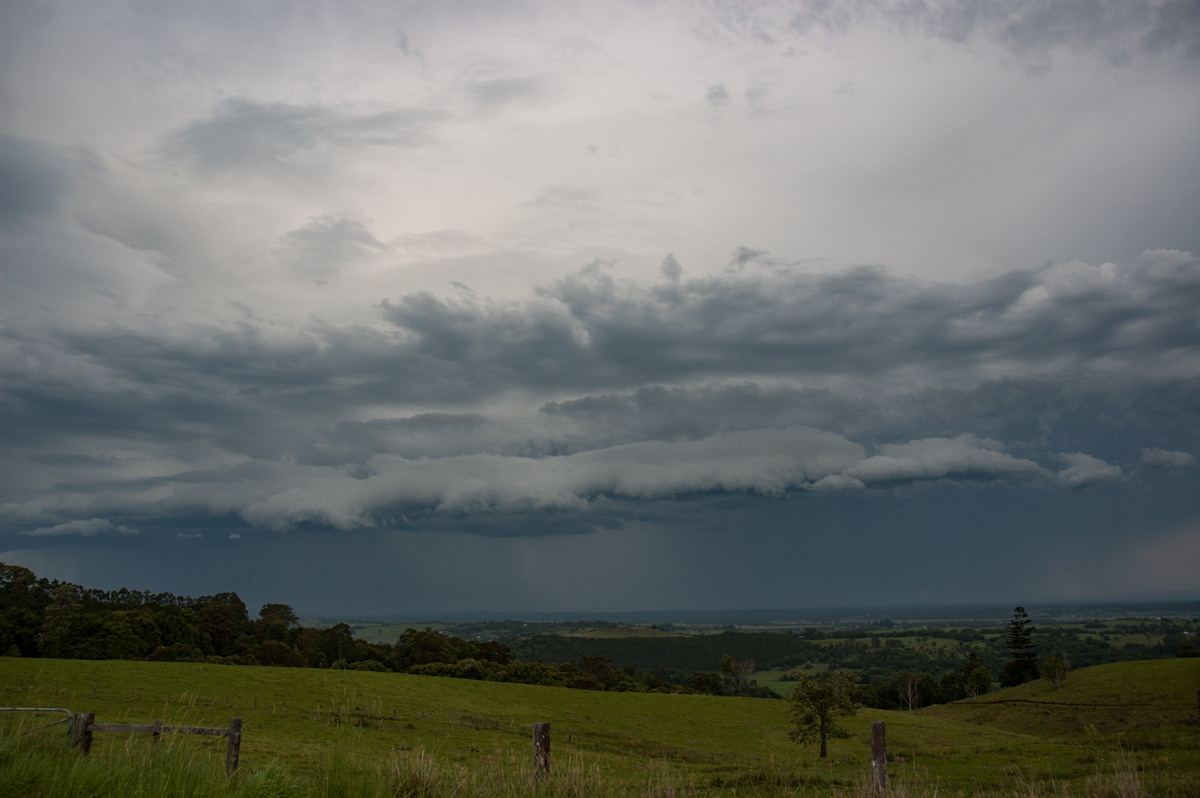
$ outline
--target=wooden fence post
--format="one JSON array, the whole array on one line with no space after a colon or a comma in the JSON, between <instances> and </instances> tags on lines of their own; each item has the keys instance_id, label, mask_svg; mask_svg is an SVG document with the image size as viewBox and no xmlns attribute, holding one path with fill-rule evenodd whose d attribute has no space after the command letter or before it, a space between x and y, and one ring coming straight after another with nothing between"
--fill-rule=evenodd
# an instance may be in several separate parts
<instances>
[{"instance_id":1,"label":"wooden fence post","mask_svg":"<svg viewBox=\"0 0 1200 798\"><path fill-rule=\"evenodd\" d=\"M70 746L78 750L85 755L90 754L93 738L93 731L91 727L95 719L95 712L81 712L74 715L71 723Z\"/></svg>"},{"instance_id":2,"label":"wooden fence post","mask_svg":"<svg viewBox=\"0 0 1200 798\"><path fill-rule=\"evenodd\" d=\"M546 722L538 722L533 725L533 735L535 776L541 777L548 776L550 769L550 753L551 749L550 732L550 724Z\"/></svg>"},{"instance_id":3,"label":"wooden fence post","mask_svg":"<svg viewBox=\"0 0 1200 798\"><path fill-rule=\"evenodd\" d=\"M888 791L888 779L886 753L886 740L885 721L876 721L871 724L872 763L871 776L872 791L878 794Z\"/></svg>"},{"instance_id":4,"label":"wooden fence post","mask_svg":"<svg viewBox=\"0 0 1200 798\"><path fill-rule=\"evenodd\" d=\"M242 733L242 718L235 718L230 720L226 758L226 773L227 777L231 777L236 771L239 765L240 753L240 745Z\"/></svg>"},{"instance_id":5,"label":"wooden fence post","mask_svg":"<svg viewBox=\"0 0 1200 798\"><path fill-rule=\"evenodd\" d=\"M161 719L153 721L152 742L155 746L159 741L162 734L163 721Z\"/></svg>"}]
</instances>

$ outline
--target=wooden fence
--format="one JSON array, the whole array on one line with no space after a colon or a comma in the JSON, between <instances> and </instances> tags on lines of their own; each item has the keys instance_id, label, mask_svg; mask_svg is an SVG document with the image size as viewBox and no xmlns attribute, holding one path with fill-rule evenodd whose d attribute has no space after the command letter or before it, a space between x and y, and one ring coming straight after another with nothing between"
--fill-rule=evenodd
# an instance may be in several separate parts
<instances>
[{"instance_id":1,"label":"wooden fence","mask_svg":"<svg viewBox=\"0 0 1200 798\"><path fill-rule=\"evenodd\" d=\"M158 720L151 724L126 724L96 723L94 712L81 712L70 716L70 745L85 755L91 752L95 732L152 733L156 742L163 733L193 734L228 737L225 767L227 776L232 776L238 768L242 733L242 718L231 718L228 728L205 727L169 726ZM889 786L888 781L885 722L873 722L871 726L871 743L872 755L870 785L875 794L887 793ZM544 778L550 774L551 757L550 722L533 723L534 772L537 777ZM0 711L62 712L70 715L70 711L64 708L2 707ZM1197 702L1200 709L1200 690L1197 690Z\"/></svg>"},{"instance_id":2,"label":"wooden fence","mask_svg":"<svg viewBox=\"0 0 1200 798\"><path fill-rule=\"evenodd\" d=\"M70 746L86 754L90 753L95 732L152 733L156 742L163 733L223 736L228 738L225 763L226 776L232 776L238 768L240 757L240 746L242 734L242 718L232 718L228 728L209 727L169 726L158 720L151 724L129 724L95 723L95 712L83 712L74 714L71 726Z\"/></svg>"}]
</instances>

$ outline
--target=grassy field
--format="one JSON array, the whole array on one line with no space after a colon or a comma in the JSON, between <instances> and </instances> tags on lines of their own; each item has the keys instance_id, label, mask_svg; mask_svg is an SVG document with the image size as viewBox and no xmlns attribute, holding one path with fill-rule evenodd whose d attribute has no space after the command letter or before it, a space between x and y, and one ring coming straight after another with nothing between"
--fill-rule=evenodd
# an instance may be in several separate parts
<instances>
[{"instance_id":1,"label":"grassy field","mask_svg":"<svg viewBox=\"0 0 1200 798\"><path fill-rule=\"evenodd\" d=\"M869 765L869 722L887 721L891 776L900 795L1196 795L1200 777L1200 735L1195 694L1200 685L1200 659L1181 659L1117 664L1072 672L1058 691L1043 681L969 701L911 713L865 710L844 722L852 737L831 742L827 761L788 740L787 702L702 696L594 692L384 673L167 663L0 658L0 705L57 707L96 712L98 721L224 726L233 715L245 720L240 783L260 784L267 794L292 795L742 795L838 795L862 791ZM150 735L98 733L93 754L84 765L66 746L65 726L45 726L63 716L0 712L5 749L0 750L0 795L59 794L43 785L32 793L6 792L25 764L46 757L50 768L136 769L173 755L214 780L213 795L258 795L244 785L222 786L223 741L179 736L160 755L151 751ZM547 783L532 784L531 725L539 720L552 723L554 772ZM94 785L82 794L140 794L127 784L116 792Z\"/></svg>"}]
</instances>

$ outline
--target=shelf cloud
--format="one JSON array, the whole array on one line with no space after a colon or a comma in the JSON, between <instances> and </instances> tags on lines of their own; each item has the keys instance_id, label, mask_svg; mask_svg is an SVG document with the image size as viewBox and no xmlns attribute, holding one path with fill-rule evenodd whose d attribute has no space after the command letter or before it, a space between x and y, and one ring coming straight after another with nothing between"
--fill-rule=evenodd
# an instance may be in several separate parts
<instances>
[{"instance_id":1,"label":"shelf cloud","mask_svg":"<svg viewBox=\"0 0 1200 798\"><path fill-rule=\"evenodd\" d=\"M617 11L547 3L222 8L104 1L67 7L14 3L0 29L0 264L1 558L97 585L161 573L160 589L213 593L234 585L327 612L546 606L579 609L1103 597L1142 591L1195 592L1171 557L1199 527L1200 308L1200 15L1189 1L1033 2L622 3ZM581 583L624 585L603 608L591 590L540 595L536 568L579 569ZM296 594L292 572L314 577L321 562L335 569L311 594Z\"/></svg>"}]
</instances>

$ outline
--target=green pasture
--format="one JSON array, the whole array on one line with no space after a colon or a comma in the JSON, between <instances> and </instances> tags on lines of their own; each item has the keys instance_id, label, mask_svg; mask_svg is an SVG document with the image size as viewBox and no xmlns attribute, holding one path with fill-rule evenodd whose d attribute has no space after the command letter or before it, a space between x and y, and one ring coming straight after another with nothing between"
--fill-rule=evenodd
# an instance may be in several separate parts
<instances>
[{"instance_id":1,"label":"green pasture","mask_svg":"<svg viewBox=\"0 0 1200 798\"><path fill-rule=\"evenodd\" d=\"M661 638L680 637L679 633L661 630L648 626L612 625L599 628L566 634L565 636L588 638Z\"/></svg>"},{"instance_id":2,"label":"green pasture","mask_svg":"<svg viewBox=\"0 0 1200 798\"><path fill-rule=\"evenodd\" d=\"M352 626L354 637L369 643L393 645L407 629L413 628L413 624L380 624L370 623L368 624L357 624ZM422 629L427 627L434 628L430 623L417 627Z\"/></svg>"},{"instance_id":3,"label":"green pasture","mask_svg":"<svg viewBox=\"0 0 1200 798\"><path fill-rule=\"evenodd\" d=\"M241 779L273 779L272 773L321 784L332 773L354 774L399 764L436 779L480 784L500 773L510 774L508 786L444 792L464 795L521 794L532 767L531 724L550 721L556 775L587 774L573 794L596 794L596 784L621 785L608 794L777 796L842 794L861 789L869 769L869 723L886 721L891 775L900 794L1102 795L1093 786L1117 778L1135 778L1146 795L1192 795L1200 777L1200 735L1195 694L1200 685L1200 659L1123 663L1072 672L1058 691L1042 681L966 702L909 713L865 710L844 722L851 737L831 741L829 759L820 761L814 749L789 742L787 701L704 696L598 692L387 673L170 663L0 658L0 705L59 707L96 713L98 722L223 726L234 716L244 718ZM79 758L66 747L66 726L46 726L66 716L0 712L3 737L42 740L66 764ZM148 755L151 735L97 733L92 760L110 767ZM170 743L216 774L223 767L224 743L215 738L180 738ZM21 758L0 756L0 785Z\"/></svg>"}]
</instances>

